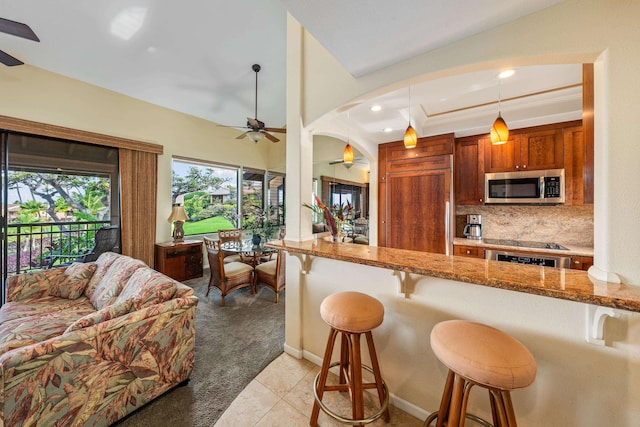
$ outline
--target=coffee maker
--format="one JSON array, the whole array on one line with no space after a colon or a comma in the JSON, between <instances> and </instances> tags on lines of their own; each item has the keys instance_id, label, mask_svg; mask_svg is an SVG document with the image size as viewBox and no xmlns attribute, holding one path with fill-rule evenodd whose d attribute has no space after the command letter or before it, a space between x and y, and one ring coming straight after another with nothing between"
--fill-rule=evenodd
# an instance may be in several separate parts
<instances>
[{"instance_id":1,"label":"coffee maker","mask_svg":"<svg viewBox=\"0 0 640 427\"><path fill-rule=\"evenodd\" d=\"M466 219L467 225L466 223L463 233L467 239L480 240L482 239L482 215L478 214L467 214Z\"/></svg>"}]
</instances>

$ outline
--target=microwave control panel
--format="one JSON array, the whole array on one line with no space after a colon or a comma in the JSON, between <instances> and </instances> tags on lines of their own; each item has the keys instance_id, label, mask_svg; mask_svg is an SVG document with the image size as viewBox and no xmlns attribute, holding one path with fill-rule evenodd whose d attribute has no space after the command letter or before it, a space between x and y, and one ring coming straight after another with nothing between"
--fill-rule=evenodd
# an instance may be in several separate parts
<instances>
[{"instance_id":1,"label":"microwave control panel","mask_svg":"<svg viewBox=\"0 0 640 427\"><path fill-rule=\"evenodd\" d=\"M550 176L548 177L544 177L544 198L561 198L561 178L558 176Z\"/></svg>"}]
</instances>

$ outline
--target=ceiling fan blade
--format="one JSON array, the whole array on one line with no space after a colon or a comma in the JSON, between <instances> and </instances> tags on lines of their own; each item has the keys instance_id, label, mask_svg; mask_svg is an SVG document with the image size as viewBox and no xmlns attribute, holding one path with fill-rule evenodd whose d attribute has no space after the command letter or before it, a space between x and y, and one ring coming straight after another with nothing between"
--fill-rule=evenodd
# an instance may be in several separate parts
<instances>
[{"instance_id":1,"label":"ceiling fan blade","mask_svg":"<svg viewBox=\"0 0 640 427\"><path fill-rule=\"evenodd\" d=\"M242 139L246 137L249 131L243 133L237 137L235 138L238 139Z\"/></svg>"},{"instance_id":2,"label":"ceiling fan blade","mask_svg":"<svg viewBox=\"0 0 640 427\"><path fill-rule=\"evenodd\" d=\"M272 135L266 132L262 132L267 139L275 143L276 142L280 141L279 139Z\"/></svg>"},{"instance_id":3,"label":"ceiling fan blade","mask_svg":"<svg viewBox=\"0 0 640 427\"><path fill-rule=\"evenodd\" d=\"M7 66L16 66L24 64L23 62L12 56L1 50L0 51L0 62Z\"/></svg>"},{"instance_id":4,"label":"ceiling fan blade","mask_svg":"<svg viewBox=\"0 0 640 427\"><path fill-rule=\"evenodd\" d=\"M0 32L6 33L12 35L34 41L39 42L40 40L30 27L26 24L2 18L0 18Z\"/></svg>"},{"instance_id":5,"label":"ceiling fan blade","mask_svg":"<svg viewBox=\"0 0 640 427\"><path fill-rule=\"evenodd\" d=\"M286 133L286 129L284 128L264 128L264 130L272 132L282 133Z\"/></svg>"}]
</instances>

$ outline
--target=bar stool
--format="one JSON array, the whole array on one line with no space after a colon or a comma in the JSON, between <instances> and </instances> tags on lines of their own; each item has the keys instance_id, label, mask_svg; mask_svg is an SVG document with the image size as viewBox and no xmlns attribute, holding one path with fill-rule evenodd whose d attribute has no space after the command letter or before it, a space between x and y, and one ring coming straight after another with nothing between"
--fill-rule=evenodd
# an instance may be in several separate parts
<instances>
[{"instance_id":1,"label":"bar stool","mask_svg":"<svg viewBox=\"0 0 640 427\"><path fill-rule=\"evenodd\" d=\"M339 422L354 425L361 425L373 422L384 415L384 420L389 421L389 396L388 389L381 376L371 331L382 323L384 316L384 306L376 299L363 293L353 292L341 292L329 296L323 300L320 309L321 317L331 328L321 369L314 381L313 388L315 400L310 421L311 426L316 427L320 409ZM345 391L349 390L352 404L352 419L346 418L329 409L322 401L324 391ZM380 408L375 414L365 418L364 409L364 389L377 389ZM368 346L372 367L361 364L360 339L361 334L365 335ZM339 385L326 385L329 370L335 366L340 366ZM341 334L340 362L330 363L336 339ZM374 374L374 383L363 383L362 368Z\"/></svg>"},{"instance_id":2,"label":"bar stool","mask_svg":"<svg viewBox=\"0 0 640 427\"><path fill-rule=\"evenodd\" d=\"M494 427L517 427L516 419L510 395L511 390L527 387L534 381L537 371L536 360L525 346L514 338L499 330L486 325L460 320L452 320L439 323L431 331L431 347L436 356L449 370L439 411L431 414L423 424L428 427L437 418L437 427L464 427L465 417L486 426L493 427L487 421L466 412L470 390L475 385L488 389Z\"/></svg>"}]
</instances>

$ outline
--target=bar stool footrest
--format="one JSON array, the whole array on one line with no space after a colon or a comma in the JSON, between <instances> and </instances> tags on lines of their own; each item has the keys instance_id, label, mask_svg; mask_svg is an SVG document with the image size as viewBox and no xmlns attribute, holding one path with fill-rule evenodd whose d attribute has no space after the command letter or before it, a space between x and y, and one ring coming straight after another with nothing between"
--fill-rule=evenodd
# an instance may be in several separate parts
<instances>
[{"instance_id":1,"label":"bar stool footrest","mask_svg":"<svg viewBox=\"0 0 640 427\"><path fill-rule=\"evenodd\" d=\"M323 403L318 394L318 384L321 372L319 372L316 376L313 383L313 390L314 398L322 411L326 413L328 416L341 423L351 425L359 425L372 423L381 417L387 409L390 401L388 388L384 380L382 380L382 385L385 395L385 399L379 410L374 414L364 419L356 420L344 417L336 413ZM366 365L362 365L363 369L373 374L373 369ZM335 362L330 365L329 369L333 368L341 364L339 362ZM324 390L327 391L340 391L338 390Z\"/></svg>"},{"instance_id":2,"label":"bar stool footrest","mask_svg":"<svg viewBox=\"0 0 640 427\"><path fill-rule=\"evenodd\" d=\"M466 418L475 422L485 427L494 427L492 424L481 418L475 415L466 412L465 416ZM430 414L428 418L424 421L423 427L431 427L432 422L437 420L439 412L437 411Z\"/></svg>"}]
</instances>

